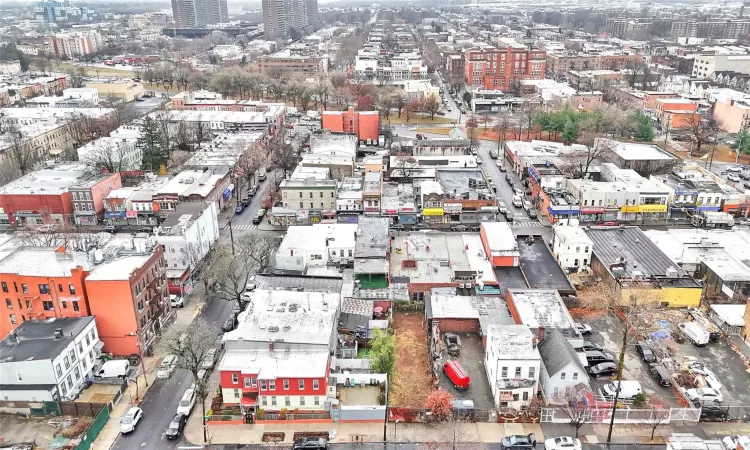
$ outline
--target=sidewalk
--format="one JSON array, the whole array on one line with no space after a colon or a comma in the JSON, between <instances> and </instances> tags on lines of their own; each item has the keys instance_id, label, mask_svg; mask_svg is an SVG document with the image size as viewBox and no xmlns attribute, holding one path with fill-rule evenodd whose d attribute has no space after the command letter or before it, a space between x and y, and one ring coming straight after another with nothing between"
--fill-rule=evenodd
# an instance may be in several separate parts
<instances>
[{"instance_id":1,"label":"sidewalk","mask_svg":"<svg viewBox=\"0 0 750 450\"><path fill-rule=\"evenodd\" d=\"M120 433L120 419L126 414L130 407L139 405L156 379L157 368L164 354L159 345L154 345L152 356L143 358L143 363L146 371L145 382L143 373L139 373L137 379L130 381L127 389L110 413L110 418L102 429L92 446L92 450L110 450ZM175 310L175 317L174 324L188 324L199 314L205 303L204 289L202 283L196 283L194 292L189 297L186 307Z\"/></svg>"}]
</instances>

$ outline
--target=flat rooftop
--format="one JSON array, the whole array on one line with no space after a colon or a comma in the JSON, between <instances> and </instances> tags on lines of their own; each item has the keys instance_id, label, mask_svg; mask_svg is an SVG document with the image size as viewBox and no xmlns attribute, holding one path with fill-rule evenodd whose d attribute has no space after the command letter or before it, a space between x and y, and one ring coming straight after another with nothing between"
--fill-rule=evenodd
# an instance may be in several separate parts
<instances>
[{"instance_id":1,"label":"flat rooftop","mask_svg":"<svg viewBox=\"0 0 750 450\"><path fill-rule=\"evenodd\" d=\"M240 341L257 342L282 341L287 344L327 345L336 327L335 320L341 297L338 293L274 290L256 289L247 307L238 317L239 324L235 330L224 334L223 341Z\"/></svg>"},{"instance_id":2,"label":"flat rooftop","mask_svg":"<svg viewBox=\"0 0 750 450\"><path fill-rule=\"evenodd\" d=\"M6 362L19 362L27 360L41 360L54 359L96 318L92 316L76 318L56 318L34 321L24 321L16 328L15 332L18 342L15 342L15 338L11 335L6 336L0 343L0 370L2 370L2 364ZM56 339L54 333L59 327L63 332L62 338Z\"/></svg>"},{"instance_id":3,"label":"flat rooftop","mask_svg":"<svg viewBox=\"0 0 750 450\"><path fill-rule=\"evenodd\" d=\"M531 328L545 327L549 328L568 329L575 328L575 322L569 312L558 292L554 290L536 289L511 289L509 292L509 303L511 302L518 314L521 323Z\"/></svg>"},{"instance_id":4,"label":"flat rooftop","mask_svg":"<svg viewBox=\"0 0 750 450\"><path fill-rule=\"evenodd\" d=\"M504 325L511 325L515 323L510 313L505 299L498 296L462 296L451 294L444 294L433 291L426 302L426 318L431 319L475 319L479 321L482 330L487 330L491 324Z\"/></svg>"},{"instance_id":5,"label":"flat rooftop","mask_svg":"<svg viewBox=\"0 0 750 450\"><path fill-rule=\"evenodd\" d=\"M385 258L390 247L389 230L389 218L361 217L358 223L357 234L357 238L354 255L355 258Z\"/></svg>"},{"instance_id":6,"label":"flat rooftop","mask_svg":"<svg viewBox=\"0 0 750 450\"><path fill-rule=\"evenodd\" d=\"M665 276L668 268L678 268L678 266L637 227L620 227L616 228L604 228L590 229L586 232L593 242L593 255L610 271L613 264L621 264L625 273L631 278L636 272L648 276Z\"/></svg>"},{"instance_id":7,"label":"flat rooftop","mask_svg":"<svg viewBox=\"0 0 750 450\"><path fill-rule=\"evenodd\" d=\"M525 276L531 289L554 289L563 292L575 292L574 288L553 256L544 241L540 239L535 239L530 243L525 242L525 238L518 236L517 241L518 247L520 254L521 269Z\"/></svg>"},{"instance_id":8,"label":"flat rooftop","mask_svg":"<svg viewBox=\"0 0 750 450\"><path fill-rule=\"evenodd\" d=\"M85 258L79 258L69 257L56 251L56 247L18 247L10 251L7 256L0 260L0 274L15 274L23 276L36 277L70 277L72 269L80 266L89 271L89 264ZM33 291L39 287L31 285Z\"/></svg>"},{"instance_id":9,"label":"flat rooftop","mask_svg":"<svg viewBox=\"0 0 750 450\"><path fill-rule=\"evenodd\" d=\"M257 374L259 380L276 380L280 378L324 378L327 374L326 370L330 354L326 351L308 351L304 352L296 351L291 352L262 350L230 350L225 353L219 364L219 370L224 371L239 371L244 374ZM276 385L281 392L282 386Z\"/></svg>"},{"instance_id":10,"label":"flat rooftop","mask_svg":"<svg viewBox=\"0 0 750 450\"><path fill-rule=\"evenodd\" d=\"M540 356L539 351L535 342L535 334L531 332L528 326L523 324L509 324L505 325L495 324L491 324L486 331L486 347L487 351L491 351L497 358L505 360L539 360Z\"/></svg>"},{"instance_id":11,"label":"flat rooftop","mask_svg":"<svg viewBox=\"0 0 750 450\"><path fill-rule=\"evenodd\" d=\"M612 149L612 151L625 160L633 161L634 160L644 160L642 161L658 160L667 161L672 160L677 161L679 158L653 144L627 142L623 142L606 139L607 143Z\"/></svg>"},{"instance_id":12,"label":"flat rooftop","mask_svg":"<svg viewBox=\"0 0 750 450\"><path fill-rule=\"evenodd\" d=\"M34 171L23 176L0 187L0 195L59 195L66 192L77 183L84 179L94 175L92 168L83 164L60 164L55 166Z\"/></svg>"}]
</instances>

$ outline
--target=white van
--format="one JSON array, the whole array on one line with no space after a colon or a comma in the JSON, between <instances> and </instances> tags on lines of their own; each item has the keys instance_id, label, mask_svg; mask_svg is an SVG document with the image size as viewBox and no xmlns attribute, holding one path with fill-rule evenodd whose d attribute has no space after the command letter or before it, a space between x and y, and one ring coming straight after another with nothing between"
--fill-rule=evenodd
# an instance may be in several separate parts
<instances>
[{"instance_id":1,"label":"white van","mask_svg":"<svg viewBox=\"0 0 750 450\"><path fill-rule=\"evenodd\" d=\"M128 360L111 360L104 363L100 369L95 373L95 377L100 378L119 378L123 379L126 378L130 370L130 365Z\"/></svg>"},{"instance_id":2,"label":"white van","mask_svg":"<svg viewBox=\"0 0 750 450\"><path fill-rule=\"evenodd\" d=\"M679 324L678 323L678 327L688 340L689 339L695 346L706 346L709 342L710 336L707 330L701 325L697 323L693 322L684 322Z\"/></svg>"},{"instance_id":3,"label":"white van","mask_svg":"<svg viewBox=\"0 0 750 450\"><path fill-rule=\"evenodd\" d=\"M520 196L518 195L514 195L512 198L512 203L514 206L519 208L523 206L523 202Z\"/></svg>"},{"instance_id":4,"label":"white van","mask_svg":"<svg viewBox=\"0 0 750 450\"><path fill-rule=\"evenodd\" d=\"M642 393L641 384L637 381L623 380L619 382L620 390L618 398L625 400L634 398L637 394ZM603 386L600 391L603 396L609 398L614 398L616 393L618 382L613 382Z\"/></svg>"}]
</instances>

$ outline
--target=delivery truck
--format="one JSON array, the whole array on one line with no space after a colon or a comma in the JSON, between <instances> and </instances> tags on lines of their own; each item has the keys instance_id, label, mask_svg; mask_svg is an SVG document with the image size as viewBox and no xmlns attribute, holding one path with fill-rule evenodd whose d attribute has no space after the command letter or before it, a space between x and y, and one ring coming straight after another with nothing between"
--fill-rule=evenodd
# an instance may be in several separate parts
<instances>
[{"instance_id":1,"label":"delivery truck","mask_svg":"<svg viewBox=\"0 0 750 450\"><path fill-rule=\"evenodd\" d=\"M691 217L691 224L696 227L717 228L721 228L725 227L730 228L735 225L734 218L729 214L724 212L702 211L695 214Z\"/></svg>"}]
</instances>

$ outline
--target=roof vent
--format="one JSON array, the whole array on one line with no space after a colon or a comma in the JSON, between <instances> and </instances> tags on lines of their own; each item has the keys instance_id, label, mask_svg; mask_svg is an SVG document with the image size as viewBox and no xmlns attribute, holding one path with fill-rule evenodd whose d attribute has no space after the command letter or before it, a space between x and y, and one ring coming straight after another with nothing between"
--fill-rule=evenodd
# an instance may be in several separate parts
<instances>
[{"instance_id":1,"label":"roof vent","mask_svg":"<svg viewBox=\"0 0 750 450\"><path fill-rule=\"evenodd\" d=\"M277 326L270 326L269 328L268 326L268 331L271 332L277 332L279 331L279 327Z\"/></svg>"},{"instance_id":2,"label":"roof vent","mask_svg":"<svg viewBox=\"0 0 750 450\"><path fill-rule=\"evenodd\" d=\"M54 332L54 335L55 339L61 339L63 336L63 329L61 328L56 328Z\"/></svg>"}]
</instances>

